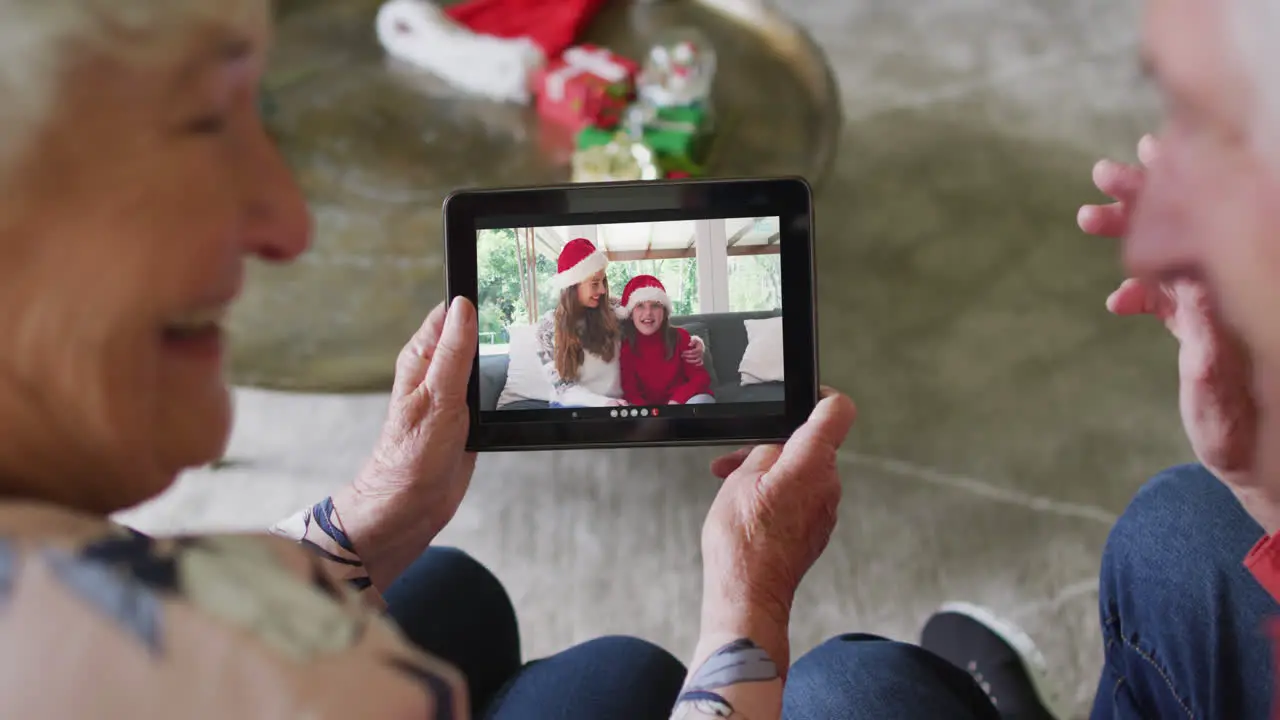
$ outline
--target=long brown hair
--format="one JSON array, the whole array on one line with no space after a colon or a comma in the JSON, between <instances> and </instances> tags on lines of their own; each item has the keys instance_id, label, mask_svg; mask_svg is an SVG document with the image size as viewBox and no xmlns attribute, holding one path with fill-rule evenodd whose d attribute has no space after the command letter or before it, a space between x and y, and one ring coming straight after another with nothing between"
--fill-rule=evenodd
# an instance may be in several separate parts
<instances>
[{"instance_id":1,"label":"long brown hair","mask_svg":"<svg viewBox=\"0 0 1280 720\"><path fill-rule=\"evenodd\" d=\"M665 350L665 359L669 361L674 355L678 341L678 336L676 330L670 323L670 313L664 305L663 310L663 321L657 333L663 339ZM635 343L639 332L635 325L633 318L629 318L626 322L622 323L622 337L628 344L631 349L635 350Z\"/></svg>"},{"instance_id":2,"label":"long brown hair","mask_svg":"<svg viewBox=\"0 0 1280 720\"><path fill-rule=\"evenodd\" d=\"M584 307L579 298L577 285L562 289L555 313L555 329L554 333L555 364L558 375L565 380L575 381L585 359L584 350L600 356L605 362L612 362L617 351L617 345L621 332L615 312L609 301L607 280L605 280L605 293L600 296L599 305L595 308Z\"/></svg>"}]
</instances>

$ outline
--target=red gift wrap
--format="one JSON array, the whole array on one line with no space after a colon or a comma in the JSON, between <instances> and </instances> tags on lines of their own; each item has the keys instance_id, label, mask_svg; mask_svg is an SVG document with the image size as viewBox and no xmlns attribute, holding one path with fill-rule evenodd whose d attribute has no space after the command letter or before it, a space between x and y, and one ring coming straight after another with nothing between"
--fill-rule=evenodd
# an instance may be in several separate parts
<instances>
[{"instance_id":1,"label":"red gift wrap","mask_svg":"<svg viewBox=\"0 0 1280 720\"><path fill-rule=\"evenodd\" d=\"M589 126L612 128L620 122L623 113L635 98L635 79L639 69L638 63L592 44L569 47L560 57L539 71L535 79L538 113L545 119L568 127L576 131Z\"/></svg>"}]
</instances>

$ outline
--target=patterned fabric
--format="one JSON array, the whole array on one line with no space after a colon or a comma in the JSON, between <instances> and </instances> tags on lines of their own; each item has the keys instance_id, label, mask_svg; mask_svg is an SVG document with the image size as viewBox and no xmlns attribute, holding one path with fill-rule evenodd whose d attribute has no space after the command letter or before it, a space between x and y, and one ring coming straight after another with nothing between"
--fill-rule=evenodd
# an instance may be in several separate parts
<instances>
[{"instance_id":1,"label":"patterned fabric","mask_svg":"<svg viewBox=\"0 0 1280 720\"><path fill-rule=\"evenodd\" d=\"M371 588L371 580L346 533L342 528L330 497L313 506L279 522L270 529L272 534L297 542L310 549L329 564L331 572L358 592ZM373 602L380 603L382 598L373 592Z\"/></svg>"},{"instance_id":2,"label":"patterned fabric","mask_svg":"<svg viewBox=\"0 0 1280 720\"><path fill-rule=\"evenodd\" d=\"M671 720L695 720L705 718L735 718L739 720L773 718L779 717L782 683L777 667L766 651L747 638L740 638L724 645L710 655L691 675L677 700Z\"/></svg>"},{"instance_id":3,"label":"patterned fabric","mask_svg":"<svg viewBox=\"0 0 1280 720\"><path fill-rule=\"evenodd\" d=\"M219 535L154 539L102 519L34 503L0 503L0 685L0 718L267 719L347 720L351 718L469 720L466 682L454 668L416 649L383 614L385 606L327 498L273 526L271 535ZM723 646L693 673L673 712L673 718L778 718L782 682L770 658L745 638Z\"/></svg>"},{"instance_id":4,"label":"patterned fabric","mask_svg":"<svg viewBox=\"0 0 1280 720\"><path fill-rule=\"evenodd\" d=\"M416 650L381 613L382 603L326 500L278 525L273 531L295 542L269 536L237 535L152 539L102 520L47 506L0 502L0 655L0 718L339 718L366 717L465 720L469 715L464 681L454 669Z\"/></svg>"}]
</instances>

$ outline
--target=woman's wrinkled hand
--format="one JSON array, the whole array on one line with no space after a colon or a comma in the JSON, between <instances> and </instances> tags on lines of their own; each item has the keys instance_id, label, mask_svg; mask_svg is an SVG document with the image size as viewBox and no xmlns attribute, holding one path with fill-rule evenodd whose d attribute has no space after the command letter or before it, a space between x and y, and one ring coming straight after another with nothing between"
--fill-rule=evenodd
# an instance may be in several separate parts
<instances>
[{"instance_id":1,"label":"woman's wrinkled hand","mask_svg":"<svg viewBox=\"0 0 1280 720\"><path fill-rule=\"evenodd\" d=\"M399 354L387 418L372 454L353 484L347 490L334 496L334 503L345 530L369 570L375 584L383 588L421 554L454 515L468 489L475 465L475 454L464 451L470 425L466 391L478 346L477 316L473 303L459 296L446 310L444 303L435 308Z\"/></svg>"},{"instance_id":2,"label":"woman's wrinkled hand","mask_svg":"<svg viewBox=\"0 0 1280 720\"><path fill-rule=\"evenodd\" d=\"M703 633L719 636L748 635L768 649L775 662L785 665L786 632L792 602L800 581L824 551L834 529L842 492L836 466L837 454L857 415L853 404L847 397L828 390L809 418L783 446L760 446L719 458L711 468L724 481L704 523L702 538L704 570Z\"/></svg>"}]
</instances>

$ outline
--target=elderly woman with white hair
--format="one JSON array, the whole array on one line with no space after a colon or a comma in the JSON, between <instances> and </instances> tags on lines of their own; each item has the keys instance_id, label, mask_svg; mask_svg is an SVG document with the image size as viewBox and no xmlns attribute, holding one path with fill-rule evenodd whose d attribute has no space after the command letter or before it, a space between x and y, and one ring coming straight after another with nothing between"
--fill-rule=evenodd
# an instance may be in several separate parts
<instances>
[{"instance_id":1,"label":"elderly woman with white hair","mask_svg":"<svg viewBox=\"0 0 1280 720\"><path fill-rule=\"evenodd\" d=\"M219 537L154 540L110 525L106 516L159 494L181 470L216 459L227 438L232 411L223 377L220 319L241 288L246 258L287 262L307 248L310 222L298 190L256 116L256 92L270 31L266 0L0 0L0 427L0 717L462 717L485 710L510 718L533 706L552 716L577 706L591 716L664 717L684 677L684 665L653 644L621 637L592 641L522 670L515 615L501 585L479 564L456 549L425 549L456 510L475 462L462 451L467 425L464 393L476 334L475 311L465 300L433 312L400 357L386 430L364 471L351 486L275 527L277 538Z\"/></svg>"},{"instance_id":2,"label":"elderly woman with white hair","mask_svg":"<svg viewBox=\"0 0 1280 720\"><path fill-rule=\"evenodd\" d=\"M111 523L111 514L159 495L183 470L216 460L228 439L232 406L223 373L222 317L241 289L247 258L286 263L307 249L310 229L304 201L257 116L257 93L270 33L268 0L0 0L0 418L0 717L547 718L645 720L729 705L758 718L778 715L786 664L790 598L831 533L840 490L834 456L854 420L850 400L829 392L791 442L721 457L714 469L724 482L704 530L704 620L688 689L684 664L654 644L628 637L605 637L523 665L514 610L501 585L484 567L460 551L430 545L459 507L476 460L463 450L468 427L465 393L477 346L476 310L466 298L435 309L399 355L384 432L355 481L260 535L152 538Z\"/></svg>"},{"instance_id":3,"label":"elderly woman with white hair","mask_svg":"<svg viewBox=\"0 0 1280 720\"><path fill-rule=\"evenodd\" d=\"M478 563L458 550L426 548L458 507L475 463L463 450L467 429L465 389L475 350L476 312L466 300L433 312L400 356L386 428L364 471L350 486L274 527L275 536L151 539L108 523L108 515L160 494L182 470L218 458L229 433L232 406L223 376L221 318L242 287L247 258L286 263L308 247L310 227L303 199L256 115L256 94L270 32L267 0L0 0L0 421L0 716L11 718L96 717L466 717L468 713L515 717L530 706L552 715L581 707L590 716L664 717L685 676L683 664L653 644L621 636L592 641L522 669L515 614L500 584Z\"/></svg>"}]
</instances>

